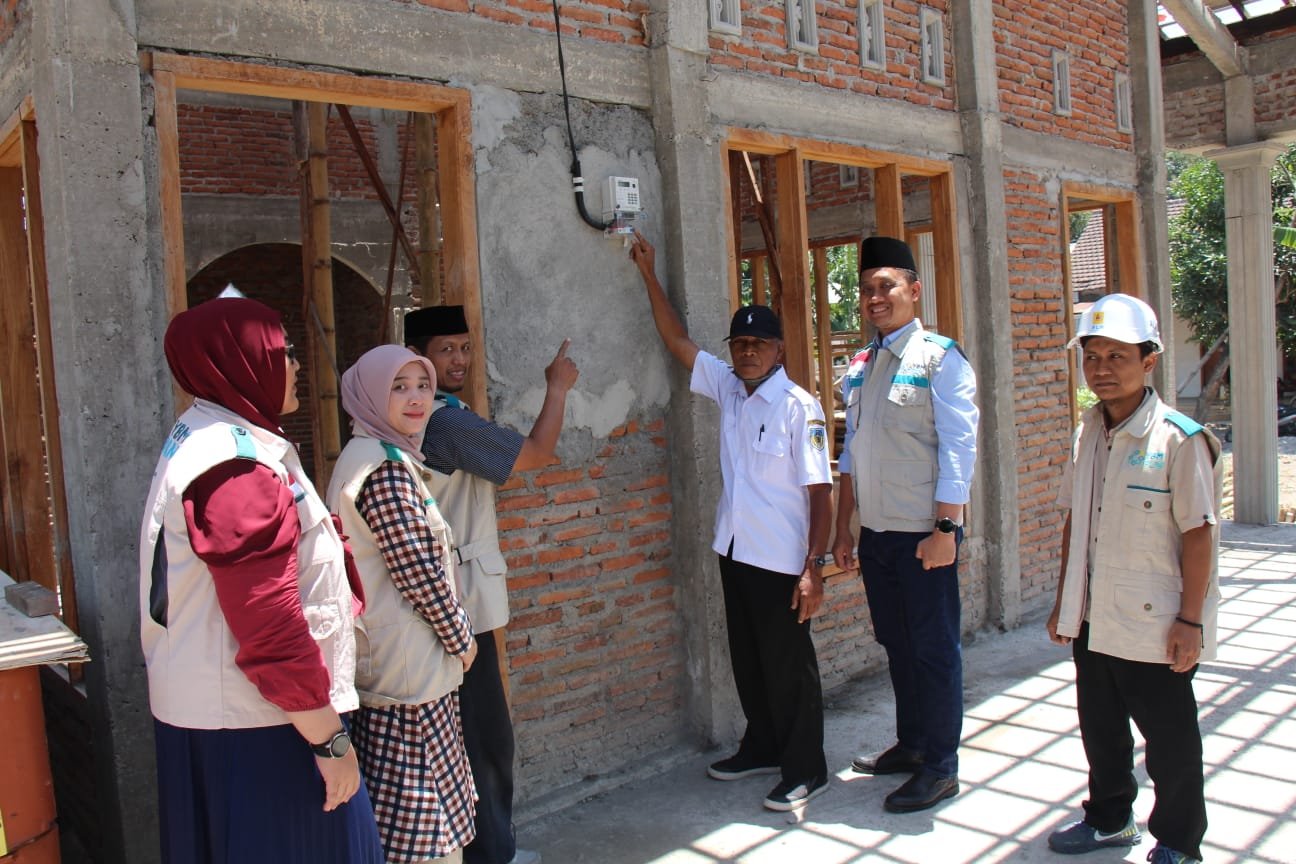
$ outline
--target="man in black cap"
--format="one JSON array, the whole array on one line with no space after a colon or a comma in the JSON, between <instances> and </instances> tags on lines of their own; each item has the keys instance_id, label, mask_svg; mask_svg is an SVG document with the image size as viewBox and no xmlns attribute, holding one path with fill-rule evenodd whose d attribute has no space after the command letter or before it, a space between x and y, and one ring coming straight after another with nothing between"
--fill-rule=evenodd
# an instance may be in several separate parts
<instances>
[{"instance_id":1,"label":"man in black cap","mask_svg":"<svg viewBox=\"0 0 1296 864\"><path fill-rule=\"evenodd\" d=\"M698 347L689 337L654 274L654 248L637 232L630 253L645 283L657 332L672 355L692 372L691 390L718 402L722 414L720 452L723 491L717 509L713 549L718 553L733 674L747 726L737 753L708 767L709 776L722 781L760 774L781 774L781 780L764 799L764 807L786 812L827 790L827 770L823 747L823 703L816 656L809 625L822 603L822 569L831 525L831 479L824 418L819 402L784 374L781 323L771 308L757 305L741 307L732 319L728 340L733 367Z\"/></svg>"},{"instance_id":2,"label":"man in black cap","mask_svg":"<svg viewBox=\"0 0 1296 864\"><path fill-rule=\"evenodd\" d=\"M841 480L833 554L843 570L856 567L850 521L858 508L860 527L858 557L876 637L886 650L896 703L897 743L880 754L854 759L856 771L873 774L909 773L913 776L885 799L884 808L895 813L922 810L958 793L957 766L963 707L957 550L963 535L962 520L975 465L978 410L975 404L975 377L961 349L951 339L923 329L915 314L921 289L911 251L904 242L888 237L869 237L861 245L859 260L861 310L877 330L875 340L852 359L842 386L847 428L838 465Z\"/></svg>"},{"instance_id":3,"label":"man in black cap","mask_svg":"<svg viewBox=\"0 0 1296 864\"><path fill-rule=\"evenodd\" d=\"M512 823L514 737L499 667L496 632L508 622L505 562L498 545L494 490L515 472L535 469L552 463L563 420L566 398L580 372L566 353L571 340L565 340L545 372L546 392L541 409L528 437L478 416L454 395L463 390L473 358L473 342L462 306L438 306L412 311L405 316L405 344L430 359L437 372L437 396L422 448L426 464L434 470L430 489L454 534L460 599L472 620L479 656L466 673L459 692L465 742L479 798L476 811L476 839L463 849L466 864L538 864L540 857L535 851L516 849Z\"/></svg>"}]
</instances>

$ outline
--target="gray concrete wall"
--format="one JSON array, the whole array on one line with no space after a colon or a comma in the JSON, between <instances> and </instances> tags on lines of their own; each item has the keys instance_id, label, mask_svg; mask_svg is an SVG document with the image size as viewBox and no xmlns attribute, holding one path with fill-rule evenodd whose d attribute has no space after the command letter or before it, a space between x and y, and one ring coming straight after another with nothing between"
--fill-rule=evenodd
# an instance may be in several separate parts
<instances>
[{"instance_id":1,"label":"gray concrete wall","mask_svg":"<svg viewBox=\"0 0 1296 864\"><path fill-rule=\"evenodd\" d=\"M438 12L420 4L401 4L377 0L313 0L309 3L267 3L260 0L222 0L216 13L210 0L138 0L141 46L192 52L207 52L442 81L465 82L525 92L559 92L560 86L553 35L466 16ZM569 38L564 46L570 92L581 99L646 107L651 103L646 50Z\"/></svg>"},{"instance_id":2,"label":"gray concrete wall","mask_svg":"<svg viewBox=\"0 0 1296 864\"><path fill-rule=\"evenodd\" d=\"M31 92L31 19L29 15L19 14L16 19L14 32L0 44L0 122L7 120L20 104L23 98ZM25 3L18 8L20 13L25 13L31 4Z\"/></svg>"},{"instance_id":3,"label":"gray concrete wall","mask_svg":"<svg viewBox=\"0 0 1296 864\"><path fill-rule=\"evenodd\" d=\"M172 419L170 382L160 358L166 308L156 263L160 259L145 180L147 147L134 35L134 10L129 0L85 0L75 3L36 3L32 34L33 94L37 112L53 348L73 563L82 635L89 644L92 662L86 665L86 683L94 731L96 798L105 816L100 861L144 864L157 859L152 730L138 639L138 535L140 514L159 446Z\"/></svg>"}]
</instances>

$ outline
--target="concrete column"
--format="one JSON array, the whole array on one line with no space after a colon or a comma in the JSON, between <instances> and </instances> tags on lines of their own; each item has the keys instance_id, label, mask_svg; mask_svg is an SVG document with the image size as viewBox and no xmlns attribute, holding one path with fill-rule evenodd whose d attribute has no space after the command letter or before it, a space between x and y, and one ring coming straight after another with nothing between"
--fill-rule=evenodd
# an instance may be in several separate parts
<instances>
[{"instance_id":1,"label":"concrete column","mask_svg":"<svg viewBox=\"0 0 1296 864\"><path fill-rule=\"evenodd\" d=\"M711 120L707 88L707 6L692 0L652 0L649 23L652 104L657 156L662 175L664 237L660 238L659 275L689 331L704 342L727 331L729 315L726 258L728 227L716 215L729 192L724 181L721 142ZM708 743L727 743L740 735L742 714L733 688L717 559L711 548L715 507L721 491L718 412L713 404L689 394L688 374L675 366L670 411L674 562L680 579L689 683L688 715L695 734Z\"/></svg>"},{"instance_id":2,"label":"concrete column","mask_svg":"<svg viewBox=\"0 0 1296 864\"><path fill-rule=\"evenodd\" d=\"M1007 270L1007 223L1004 187L1002 124L1000 120L994 37L994 13L992 0L971 0L951 4L951 11L959 116L966 162L967 195L971 212L960 215L960 249L972 260L964 265L964 294L976 298L963 304L972 319L964 323L969 352L978 378L978 400L981 412L974 518L973 530L984 536L990 600L989 620L1005 629L1017 626L1021 613L1021 576L1019 558L1019 537L1013 348L1004 323L1012 320L1011 295Z\"/></svg>"},{"instance_id":3,"label":"concrete column","mask_svg":"<svg viewBox=\"0 0 1296 864\"><path fill-rule=\"evenodd\" d=\"M1132 0L1129 4L1129 47L1133 134L1136 163L1136 190L1144 263L1144 280L1147 290L1146 300L1156 312L1163 336L1173 333L1174 317L1170 284L1167 208L1167 180L1165 166L1165 131L1160 50L1160 33L1157 22L1157 0ZM1168 404L1174 405L1176 393L1174 339L1166 338L1165 350L1153 374L1153 386Z\"/></svg>"},{"instance_id":4,"label":"concrete column","mask_svg":"<svg viewBox=\"0 0 1296 864\"><path fill-rule=\"evenodd\" d=\"M1261 142L1207 152L1206 156L1216 161L1224 172L1226 244L1228 267L1228 307L1234 457L1234 520L1245 523L1266 524L1276 522L1278 515L1277 436L1277 359L1271 170L1285 147L1277 142Z\"/></svg>"},{"instance_id":5,"label":"concrete column","mask_svg":"<svg viewBox=\"0 0 1296 864\"><path fill-rule=\"evenodd\" d=\"M81 0L75 3L32 3L32 90L37 119L52 338L76 594L82 632L93 661L85 666L95 761L95 800L102 822L101 846L93 850L96 861L144 864L158 860L155 782L151 719L138 636L137 539L143 505L161 440L171 417L171 390L160 343L167 312L149 218L150 193L145 181L145 127L132 0Z\"/></svg>"}]
</instances>

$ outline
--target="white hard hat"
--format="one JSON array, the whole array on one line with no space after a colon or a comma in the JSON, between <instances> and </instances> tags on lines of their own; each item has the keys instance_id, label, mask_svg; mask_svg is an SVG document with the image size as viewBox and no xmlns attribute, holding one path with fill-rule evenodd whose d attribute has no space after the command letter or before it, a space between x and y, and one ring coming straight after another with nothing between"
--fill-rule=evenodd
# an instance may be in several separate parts
<instances>
[{"instance_id":1,"label":"white hard hat","mask_svg":"<svg viewBox=\"0 0 1296 864\"><path fill-rule=\"evenodd\" d=\"M1068 347L1075 347L1083 337L1100 336L1133 345L1150 342L1154 345L1154 353L1161 353L1163 348L1155 312L1146 302L1127 294L1115 293L1103 296L1082 314L1073 339L1068 343Z\"/></svg>"}]
</instances>

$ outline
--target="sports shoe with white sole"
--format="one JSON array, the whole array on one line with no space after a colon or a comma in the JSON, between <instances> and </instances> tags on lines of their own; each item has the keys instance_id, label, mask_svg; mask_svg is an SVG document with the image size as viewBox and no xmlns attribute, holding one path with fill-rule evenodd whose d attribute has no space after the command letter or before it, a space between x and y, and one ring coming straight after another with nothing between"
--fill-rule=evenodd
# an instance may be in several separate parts
<instances>
[{"instance_id":1,"label":"sports shoe with white sole","mask_svg":"<svg viewBox=\"0 0 1296 864\"><path fill-rule=\"evenodd\" d=\"M828 789L828 781L826 777L820 777L810 781L781 782L773 788L763 801L763 805L768 809L776 811L789 811L802 806Z\"/></svg>"},{"instance_id":2,"label":"sports shoe with white sole","mask_svg":"<svg viewBox=\"0 0 1296 864\"><path fill-rule=\"evenodd\" d=\"M713 779L724 781L738 780L746 777L767 774L779 774L781 769L778 765L765 764L739 753L711 764L707 770L707 775Z\"/></svg>"},{"instance_id":3,"label":"sports shoe with white sole","mask_svg":"<svg viewBox=\"0 0 1296 864\"><path fill-rule=\"evenodd\" d=\"M1110 833L1101 832L1085 821L1075 822L1051 834L1048 839L1048 845L1051 850L1063 854L1081 854L1105 848L1132 847L1141 841L1142 836L1132 813L1126 825L1118 831Z\"/></svg>"}]
</instances>

